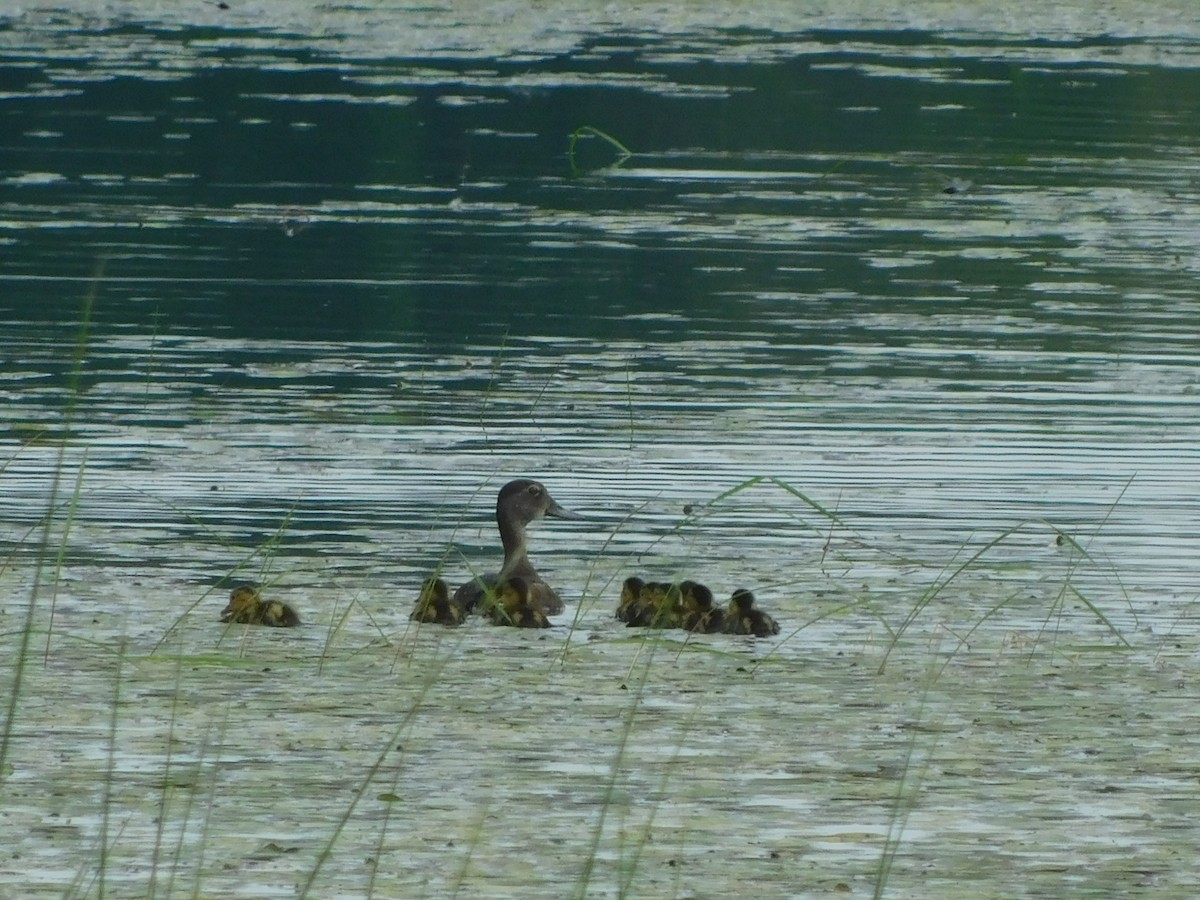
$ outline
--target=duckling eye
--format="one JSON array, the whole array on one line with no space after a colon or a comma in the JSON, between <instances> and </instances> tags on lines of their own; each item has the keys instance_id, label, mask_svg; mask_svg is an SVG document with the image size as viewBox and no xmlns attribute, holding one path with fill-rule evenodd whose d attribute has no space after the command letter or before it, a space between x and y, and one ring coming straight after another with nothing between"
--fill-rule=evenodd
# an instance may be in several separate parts
<instances>
[{"instance_id":1,"label":"duckling eye","mask_svg":"<svg viewBox=\"0 0 1200 900\"><path fill-rule=\"evenodd\" d=\"M535 497L540 496L541 492L541 488L537 485L531 485L527 488L530 495Z\"/></svg>"}]
</instances>

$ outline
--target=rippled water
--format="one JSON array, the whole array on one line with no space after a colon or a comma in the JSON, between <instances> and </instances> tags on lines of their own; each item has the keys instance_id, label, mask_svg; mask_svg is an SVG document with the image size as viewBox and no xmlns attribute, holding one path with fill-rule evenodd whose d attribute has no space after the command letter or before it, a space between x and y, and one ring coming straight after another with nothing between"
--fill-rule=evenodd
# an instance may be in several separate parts
<instances>
[{"instance_id":1,"label":"rippled water","mask_svg":"<svg viewBox=\"0 0 1200 900\"><path fill-rule=\"evenodd\" d=\"M1102 11L846 7L802 20L788 3L746 12L562 3L553 19L505 4L441 10L248 8L234 3L116 15L104 5L0 16L0 466L0 584L12 658L34 580L42 580L9 761L6 884L27 885L35 858L47 893L96 894L97 847L112 846L108 878L128 894L294 895L362 785L369 785L316 883L321 896L398 895L702 896L716 885L755 883L760 896L869 895L901 782L916 803L889 883L904 896L1039 895L1195 888L1174 860L1194 849L1189 711L1180 704L1194 661L1200 415L1195 404L1198 193L1195 26L1182 9L1109 4ZM540 524L533 555L573 605L548 637L473 627L447 635L406 629L418 582L440 565L453 580L496 563L493 496L507 478L529 473L587 520ZM780 641L643 645L611 619L619 581L632 572L752 587L785 627ZM232 575L262 578L310 623L298 634L227 632L214 623ZM1091 829L1118 854L1076 839ZM179 879L147 875L148 858ZM54 502L47 548L39 526Z\"/></svg>"}]
</instances>

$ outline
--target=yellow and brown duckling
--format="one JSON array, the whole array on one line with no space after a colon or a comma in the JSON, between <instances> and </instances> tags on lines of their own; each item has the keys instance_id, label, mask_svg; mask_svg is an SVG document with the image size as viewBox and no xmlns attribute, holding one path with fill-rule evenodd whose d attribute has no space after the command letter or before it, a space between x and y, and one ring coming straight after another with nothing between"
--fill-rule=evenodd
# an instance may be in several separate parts
<instances>
[{"instance_id":1,"label":"yellow and brown duckling","mask_svg":"<svg viewBox=\"0 0 1200 900\"><path fill-rule=\"evenodd\" d=\"M451 626L461 625L465 619L466 613L462 606L454 602L450 596L446 582L440 578L435 577L427 580L423 585L410 617L413 621Z\"/></svg>"},{"instance_id":2,"label":"yellow and brown duckling","mask_svg":"<svg viewBox=\"0 0 1200 900\"><path fill-rule=\"evenodd\" d=\"M615 615L618 620L628 623L639 615L640 609L639 605L641 592L645 586L645 582L640 577L630 576L623 583L619 603Z\"/></svg>"},{"instance_id":3,"label":"yellow and brown duckling","mask_svg":"<svg viewBox=\"0 0 1200 900\"><path fill-rule=\"evenodd\" d=\"M681 593L678 585L660 582L646 582L637 577L629 577L623 583L620 603L615 616L630 627L650 627L665 628L678 627L680 620Z\"/></svg>"},{"instance_id":4,"label":"yellow and brown duckling","mask_svg":"<svg viewBox=\"0 0 1200 900\"><path fill-rule=\"evenodd\" d=\"M240 584L233 588L228 604L221 614L221 621L225 623L250 624L278 627L293 627L301 624L298 614L288 605L280 601L267 601L262 598L259 588L252 584Z\"/></svg>"},{"instance_id":5,"label":"yellow and brown duckling","mask_svg":"<svg viewBox=\"0 0 1200 900\"><path fill-rule=\"evenodd\" d=\"M725 632L731 634L753 635L757 637L765 637L779 634L779 624L770 615L754 607L755 597L749 590L738 589L733 592L726 615Z\"/></svg>"},{"instance_id":6,"label":"yellow and brown duckling","mask_svg":"<svg viewBox=\"0 0 1200 900\"><path fill-rule=\"evenodd\" d=\"M578 519L582 517L561 507L551 496L543 484L531 479L516 479L505 484L497 495L496 518L504 553L503 563L499 572L474 578L458 588L452 599L468 612L474 611L486 596L515 576L524 579L528 590L528 602L548 615L555 615L564 611L564 603L551 586L544 581L529 560L526 532L528 525L546 516L568 519Z\"/></svg>"},{"instance_id":7,"label":"yellow and brown duckling","mask_svg":"<svg viewBox=\"0 0 1200 900\"><path fill-rule=\"evenodd\" d=\"M680 625L684 630L701 633L719 633L725 630L725 614L723 610L714 606L714 598L711 590L704 585L690 580L686 580L680 583Z\"/></svg>"},{"instance_id":8,"label":"yellow and brown duckling","mask_svg":"<svg viewBox=\"0 0 1200 900\"><path fill-rule=\"evenodd\" d=\"M549 628L551 624L543 608L531 598L529 581L519 576L515 576L507 580L481 601L481 612L495 625L525 628Z\"/></svg>"}]
</instances>

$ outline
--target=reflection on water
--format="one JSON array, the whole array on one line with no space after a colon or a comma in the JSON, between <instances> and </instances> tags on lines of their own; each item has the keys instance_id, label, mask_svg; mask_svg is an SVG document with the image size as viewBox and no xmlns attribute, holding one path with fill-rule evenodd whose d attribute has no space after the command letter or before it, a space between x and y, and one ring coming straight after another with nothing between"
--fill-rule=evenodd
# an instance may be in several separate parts
<instances>
[{"instance_id":1,"label":"reflection on water","mask_svg":"<svg viewBox=\"0 0 1200 900\"><path fill-rule=\"evenodd\" d=\"M519 9L387 11L328 6L277 22L230 1L132 19L68 12L0 16L0 397L0 579L22 608L55 470L61 468L52 538L72 522L55 598L55 635L123 636L144 656L167 634L200 655L216 654L208 628L225 599L216 585L237 566L298 599L305 622L336 623L268 644L283 667L329 658L330 681L257 687L326 735L329 711L392 663L442 645L403 631L418 582L439 565L454 579L498 562L494 493L510 476L536 475L588 521L538 525L533 556L569 597L577 633L545 639L466 630L457 647L473 661L460 720L436 723L479 741L483 652L514 667L571 642L582 671L559 673L553 725L514 702L512 735L562 727L579 760L533 753L550 794L611 771L609 738L563 724L601 678L629 681L639 658L611 613L624 574L704 576L720 594L751 585L793 638L702 654L722 729L710 733L692 719L694 683L650 685L646 706L672 723L649 729L641 761L658 766L687 732L695 756L725 761L758 747L762 769L729 777L761 795L721 809L756 810L752 835L785 842L821 773L837 769L839 734L821 732L797 787L791 748L834 720L855 731L851 777L881 782L869 803L893 796L897 772L870 761L895 749L866 711L878 691L889 722L924 688L909 658L910 682L845 684L844 659L869 660L921 609L911 629L934 656L981 641L1004 660L1060 640L1076 648L1192 634L1200 463L1196 402L1197 152L1195 18L1157 10L1058 12L1051 32L1012 33L1020 10L951 17L939 2L887 15L851 4L819 23L797 22L791 5L766 4L739 28L714 11L564 4L553 29ZM727 729L763 685L729 681L725 655L769 661L773 680L822 696L820 718L789 694L779 717ZM854 839L853 857L877 858L881 820L851 813L806 832L817 845ZM1007 724L1030 711L988 708L957 739L989 758L1004 757ZM979 778L951 821L976 831L1000 802ZM580 140L575 178L566 157L568 137L583 124L606 132L634 151L627 160L597 136ZM458 768L435 768L448 805L475 813ZM661 821L692 829L704 814L689 793ZM704 834L713 845L747 837L734 813ZM529 803L530 792L499 779L495 802ZM659 791L659 779L634 766L629 787ZM158 771L139 745L120 767ZM1007 841L1029 807L1003 807ZM46 712L44 686L29 691L31 721ZM922 845L945 831L926 821L908 837ZM109 692L81 704L106 722ZM153 699L162 674L139 670ZM255 755L228 739L229 760ZM1023 671L1022 693L1047 688ZM855 793L836 786L824 809Z\"/></svg>"}]
</instances>

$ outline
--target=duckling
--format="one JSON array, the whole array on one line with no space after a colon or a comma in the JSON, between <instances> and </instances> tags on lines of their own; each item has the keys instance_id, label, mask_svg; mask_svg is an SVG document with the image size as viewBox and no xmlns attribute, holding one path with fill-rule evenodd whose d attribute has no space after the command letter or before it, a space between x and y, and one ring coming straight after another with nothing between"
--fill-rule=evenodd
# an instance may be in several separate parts
<instances>
[{"instance_id":1,"label":"duckling","mask_svg":"<svg viewBox=\"0 0 1200 900\"><path fill-rule=\"evenodd\" d=\"M241 584L233 587L228 605L221 613L221 621L226 623L255 624L276 627L293 627L301 624L298 614L288 605L279 601L264 601L257 586L250 584Z\"/></svg>"},{"instance_id":2,"label":"duckling","mask_svg":"<svg viewBox=\"0 0 1200 900\"><path fill-rule=\"evenodd\" d=\"M749 590L738 589L733 592L726 615L725 632L731 634L743 634L764 637L779 634L779 624L768 614L754 607L755 597Z\"/></svg>"},{"instance_id":3,"label":"duckling","mask_svg":"<svg viewBox=\"0 0 1200 900\"><path fill-rule=\"evenodd\" d=\"M509 579L498 587L492 595L486 597L482 602L483 614L496 625L530 628L549 628L551 624L544 610L539 606L531 601L529 581L519 576Z\"/></svg>"},{"instance_id":4,"label":"duckling","mask_svg":"<svg viewBox=\"0 0 1200 900\"><path fill-rule=\"evenodd\" d=\"M680 626L687 631L703 633L721 633L725 627L725 614L723 609L713 607L714 599L711 590L702 584L686 580L680 583L681 603Z\"/></svg>"},{"instance_id":5,"label":"duckling","mask_svg":"<svg viewBox=\"0 0 1200 900\"><path fill-rule=\"evenodd\" d=\"M440 578L434 577L423 582L419 596L410 615L410 619L414 621L452 626L462 625L466 615L465 610L450 598L447 583Z\"/></svg>"},{"instance_id":6,"label":"duckling","mask_svg":"<svg viewBox=\"0 0 1200 900\"><path fill-rule=\"evenodd\" d=\"M500 571L472 579L458 588L454 595L454 601L468 612L474 611L488 593L493 592L514 576L520 576L528 586L529 603L538 607L547 615L556 615L564 610L564 603L551 586L544 581L529 560L526 533L527 526L545 516L576 520L582 517L561 507L540 482L530 479L517 479L504 485L497 496L496 517L504 552L504 558Z\"/></svg>"},{"instance_id":7,"label":"duckling","mask_svg":"<svg viewBox=\"0 0 1200 900\"><path fill-rule=\"evenodd\" d=\"M614 616L619 620L627 623L638 613L638 603L641 592L645 586L645 582L640 577L630 576L623 583L619 603Z\"/></svg>"},{"instance_id":8,"label":"duckling","mask_svg":"<svg viewBox=\"0 0 1200 900\"><path fill-rule=\"evenodd\" d=\"M618 617L625 621L628 627L645 627L670 628L679 626L680 608L680 590L676 584L657 582L644 582L635 578L626 581L622 591L622 606L618 607ZM627 591L630 599L626 602Z\"/></svg>"}]
</instances>

